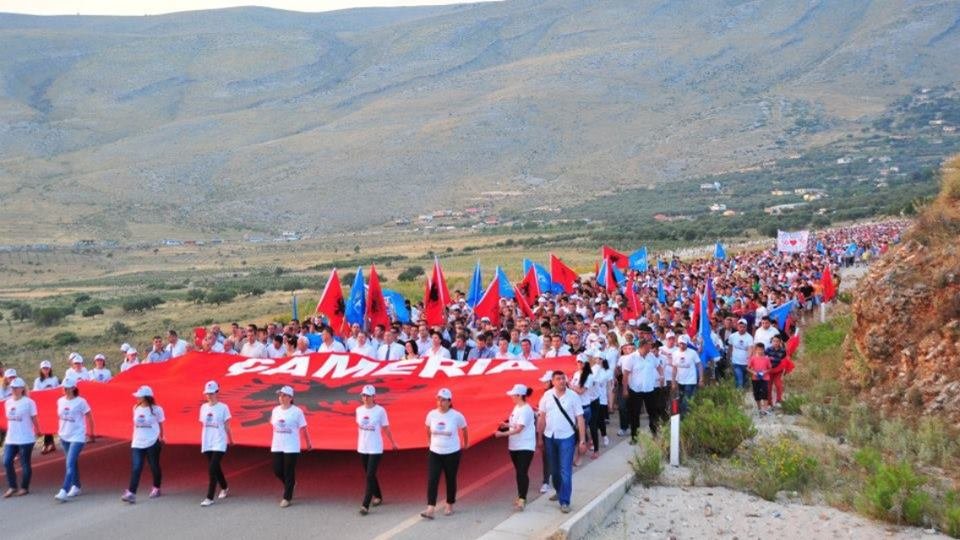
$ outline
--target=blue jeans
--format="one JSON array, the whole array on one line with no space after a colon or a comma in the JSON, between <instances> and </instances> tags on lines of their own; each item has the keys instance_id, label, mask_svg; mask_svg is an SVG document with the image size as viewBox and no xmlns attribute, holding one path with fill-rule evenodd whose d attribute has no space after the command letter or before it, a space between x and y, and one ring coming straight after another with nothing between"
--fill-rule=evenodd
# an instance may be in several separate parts
<instances>
[{"instance_id":1,"label":"blue jeans","mask_svg":"<svg viewBox=\"0 0 960 540\"><path fill-rule=\"evenodd\" d=\"M136 494L139 484L144 462L146 460L151 470L151 474L153 478L153 488L161 488L161 475L160 460L161 444L158 440L150 447L141 449L139 448L132 448L132 468L130 481L128 489L130 492Z\"/></svg>"},{"instance_id":2,"label":"blue jeans","mask_svg":"<svg viewBox=\"0 0 960 540\"><path fill-rule=\"evenodd\" d=\"M739 390L740 389L744 388L747 381L747 365L733 364L733 368L736 386Z\"/></svg>"},{"instance_id":3,"label":"blue jeans","mask_svg":"<svg viewBox=\"0 0 960 540\"><path fill-rule=\"evenodd\" d=\"M681 415L685 414L688 406L688 402L696 393L698 386L697 384L679 384L680 394L680 411Z\"/></svg>"},{"instance_id":4,"label":"blue jeans","mask_svg":"<svg viewBox=\"0 0 960 540\"><path fill-rule=\"evenodd\" d=\"M561 506L567 506L571 504L573 464L576 442L576 434L564 439L549 437L544 438L548 458L550 462L550 467L553 484L558 496L558 500Z\"/></svg>"},{"instance_id":5,"label":"blue jeans","mask_svg":"<svg viewBox=\"0 0 960 540\"><path fill-rule=\"evenodd\" d=\"M63 449L65 457L65 478L61 489L68 491L74 486L81 487L79 476L78 461L80 453L86 444L82 442L70 442L61 440L61 445Z\"/></svg>"},{"instance_id":6,"label":"blue jeans","mask_svg":"<svg viewBox=\"0 0 960 540\"><path fill-rule=\"evenodd\" d=\"M19 487L25 490L29 490L30 483L32 475L31 458L34 443L18 445L8 443L4 446L3 459L4 466L9 488L16 489ZM20 459L22 471L22 481L18 487L16 472L14 465L15 456L20 455Z\"/></svg>"}]
</instances>

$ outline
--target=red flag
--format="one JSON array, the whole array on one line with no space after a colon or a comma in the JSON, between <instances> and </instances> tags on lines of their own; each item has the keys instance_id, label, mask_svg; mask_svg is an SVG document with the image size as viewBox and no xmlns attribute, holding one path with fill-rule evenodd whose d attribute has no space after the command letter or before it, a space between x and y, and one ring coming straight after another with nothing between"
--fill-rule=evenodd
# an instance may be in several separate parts
<instances>
[{"instance_id":1,"label":"red flag","mask_svg":"<svg viewBox=\"0 0 960 540\"><path fill-rule=\"evenodd\" d=\"M550 269L552 282L560 284L563 288L565 293L572 293L574 290L574 284L578 276L576 272L566 265L555 255L550 254Z\"/></svg>"},{"instance_id":2,"label":"red flag","mask_svg":"<svg viewBox=\"0 0 960 540\"><path fill-rule=\"evenodd\" d=\"M796 332L787 340L786 345L786 352L788 357L792 357L800 345L800 336L799 332Z\"/></svg>"},{"instance_id":3,"label":"red flag","mask_svg":"<svg viewBox=\"0 0 960 540\"><path fill-rule=\"evenodd\" d=\"M623 311L623 319L639 319L642 313L642 309L634 287L634 282L631 280L626 283L626 305Z\"/></svg>"},{"instance_id":4,"label":"red flag","mask_svg":"<svg viewBox=\"0 0 960 540\"><path fill-rule=\"evenodd\" d=\"M629 258L627 255L613 249L605 245L602 248L601 258L608 260L621 269L626 269L629 265Z\"/></svg>"},{"instance_id":5,"label":"red flag","mask_svg":"<svg viewBox=\"0 0 960 540\"><path fill-rule=\"evenodd\" d=\"M517 290L521 292L528 305L532 305L536 303L541 292L539 288L535 267L531 265L523 279L517 284Z\"/></svg>"},{"instance_id":6,"label":"red flag","mask_svg":"<svg viewBox=\"0 0 960 540\"><path fill-rule=\"evenodd\" d=\"M836 296L836 290L831 271L830 265L827 264L822 275L821 279L822 293L824 302L829 302Z\"/></svg>"},{"instance_id":7,"label":"red flag","mask_svg":"<svg viewBox=\"0 0 960 540\"><path fill-rule=\"evenodd\" d=\"M687 329L687 333L691 339L695 338L699 328L700 306L700 295L698 294L693 298L695 299L694 306L694 310L690 326Z\"/></svg>"},{"instance_id":8,"label":"red flag","mask_svg":"<svg viewBox=\"0 0 960 540\"><path fill-rule=\"evenodd\" d=\"M439 285L437 280L432 277L426 281L423 315L424 319L429 326L442 326L444 323L444 305L440 299Z\"/></svg>"},{"instance_id":9,"label":"red flag","mask_svg":"<svg viewBox=\"0 0 960 540\"><path fill-rule=\"evenodd\" d=\"M450 304L450 295L443 271L438 258L435 257L435 261L433 273L433 280L438 283L438 289L440 296L440 300L444 307Z\"/></svg>"},{"instance_id":10,"label":"red flag","mask_svg":"<svg viewBox=\"0 0 960 540\"><path fill-rule=\"evenodd\" d=\"M526 317L530 319L534 319L534 314L529 304L524 297L519 287L515 285L514 289L515 295L515 301L522 314Z\"/></svg>"},{"instance_id":11,"label":"red flag","mask_svg":"<svg viewBox=\"0 0 960 540\"><path fill-rule=\"evenodd\" d=\"M369 324L369 328L374 328L380 324L389 327L391 322L383 295L375 265L371 265L369 281L366 297L366 303L365 316Z\"/></svg>"},{"instance_id":12,"label":"red flag","mask_svg":"<svg viewBox=\"0 0 960 540\"><path fill-rule=\"evenodd\" d=\"M605 272L605 289L609 292L618 292L619 287L614 270L614 262L609 259L607 259L604 266Z\"/></svg>"},{"instance_id":13,"label":"red flag","mask_svg":"<svg viewBox=\"0 0 960 540\"><path fill-rule=\"evenodd\" d=\"M488 317L493 325L499 326L500 322L499 318L500 312L499 277L495 273L494 278L475 307L473 312L476 319L478 320L484 317Z\"/></svg>"},{"instance_id":14,"label":"red flag","mask_svg":"<svg viewBox=\"0 0 960 540\"><path fill-rule=\"evenodd\" d=\"M333 269L324 289L315 312L325 316L334 332L340 334L345 330L345 306L343 294L339 278L336 269Z\"/></svg>"}]
</instances>

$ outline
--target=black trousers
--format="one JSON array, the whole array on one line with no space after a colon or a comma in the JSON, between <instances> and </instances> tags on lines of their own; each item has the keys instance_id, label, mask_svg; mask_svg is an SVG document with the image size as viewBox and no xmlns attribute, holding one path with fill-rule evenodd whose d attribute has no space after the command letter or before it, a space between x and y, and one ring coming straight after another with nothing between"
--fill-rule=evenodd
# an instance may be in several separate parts
<instances>
[{"instance_id":1,"label":"black trousers","mask_svg":"<svg viewBox=\"0 0 960 540\"><path fill-rule=\"evenodd\" d=\"M641 408L646 410L650 430L652 434L656 435L660 414L660 400L656 390L648 392L636 392L628 389L628 403L631 437L636 437L638 433Z\"/></svg>"},{"instance_id":2,"label":"black trousers","mask_svg":"<svg viewBox=\"0 0 960 540\"><path fill-rule=\"evenodd\" d=\"M162 445L159 440L151 446L147 448L132 448L132 470L128 490L132 493L136 494L139 484L145 460L150 468L153 481L153 488L161 488L162 472L160 466L160 456Z\"/></svg>"},{"instance_id":3,"label":"black trousers","mask_svg":"<svg viewBox=\"0 0 960 540\"><path fill-rule=\"evenodd\" d=\"M294 453L272 452L273 460L273 471L275 476L282 482L284 487L283 499L291 502L295 483L295 476L296 466L299 455L298 453Z\"/></svg>"},{"instance_id":4,"label":"black trousers","mask_svg":"<svg viewBox=\"0 0 960 540\"><path fill-rule=\"evenodd\" d=\"M428 470L427 503L430 506L435 506L437 501L440 476L442 471L445 478L446 486L446 502L451 505L456 502L457 476L461 455L461 451L457 451L449 454L438 454L432 451L428 452Z\"/></svg>"},{"instance_id":5,"label":"black trousers","mask_svg":"<svg viewBox=\"0 0 960 540\"><path fill-rule=\"evenodd\" d=\"M600 433L603 437L607 437L607 423L609 419L609 406L601 404L600 407L600 414L601 420L599 426Z\"/></svg>"},{"instance_id":6,"label":"black trousers","mask_svg":"<svg viewBox=\"0 0 960 540\"><path fill-rule=\"evenodd\" d=\"M513 450L509 452L511 460L514 466L518 492L518 498L526 500L529 487L529 477L528 472L534 455L534 451L528 450Z\"/></svg>"},{"instance_id":7,"label":"black trousers","mask_svg":"<svg viewBox=\"0 0 960 540\"><path fill-rule=\"evenodd\" d=\"M589 406L590 412L590 421L588 426L592 441L594 452L599 452L600 447L599 430L601 423L602 425L601 407L598 399L591 401Z\"/></svg>"},{"instance_id":8,"label":"black trousers","mask_svg":"<svg viewBox=\"0 0 960 540\"><path fill-rule=\"evenodd\" d=\"M366 480L365 485L365 493L362 504L363 508L369 508L371 502L373 498L382 499L382 495L378 481L377 476L378 467L383 454L366 454L360 453L360 457Z\"/></svg>"},{"instance_id":9,"label":"black trousers","mask_svg":"<svg viewBox=\"0 0 960 540\"><path fill-rule=\"evenodd\" d=\"M226 452L214 451L203 452L209 462L208 470L209 478L208 489L206 498L213 500L215 491L218 484L223 490L227 489L227 482L223 473L221 465L221 461Z\"/></svg>"}]
</instances>

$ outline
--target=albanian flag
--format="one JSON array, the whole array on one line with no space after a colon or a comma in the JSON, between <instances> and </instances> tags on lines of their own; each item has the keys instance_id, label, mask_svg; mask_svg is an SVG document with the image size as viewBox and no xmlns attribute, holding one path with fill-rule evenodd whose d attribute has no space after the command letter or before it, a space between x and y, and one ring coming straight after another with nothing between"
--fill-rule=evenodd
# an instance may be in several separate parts
<instances>
[{"instance_id":1,"label":"albanian flag","mask_svg":"<svg viewBox=\"0 0 960 540\"><path fill-rule=\"evenodd\" d=\"M338 275L336 269L333 269L324 289L316 309L316 312L326 317L329 324L335 333L340 334L344 333L346 329L345 318L345 305L343 293Z\"/></svg>"},{"instance_id":2,"label":"albanian flag","mask_svg":"<svg viewBox=\"0 0 960 540\"><path fill-rule=\"evenodd\" d=\"M618 251L608 246L604 245L602 248L601 259L605 259L622 270L627 268L629 265L629 257L625 254Z\"/></svg>"},{"instance_id":3,"label":"albanian flag","mask_svg":"<svg viewBox=\"0 0 960 540\"><path fill-rule=\"evenodd\" d=\"M330 450L356 450L358 428L354 417L362 387L369 383L377 388L377 402L387 409L394 438L402 449L424 448L423 424L426 413L435 407L435 393L442 387L451 389L458 410L466 416L473 440L491 437L513 406L504 393L518 382L537 389L532 401L541 397L543 385L537 382L544 370L564 369L572 365L572 357L528 361L483 359L471 362L442 359L419 359L383 362L353 354L318 354L278 359L247 359L234 355L194 352L164 363L140 365L120 374L109 383L80 382L81 395L90 403L98 435L129 440L133 431L131 410L136 401L132 394L142 385L149 385L165 412L164 434L168 444L200 444L199 408L205 401L202 391L206 380L218 381L220 399L232 410L231 428L236 444L269 448L273 431L269 423L272 408L278 404L276 392L283 384L295 389L295 403L304 410L315 447ZM57 399L63 395L59 388L29 393L36 403L42 433L58 432ZM0 426L6 428L6 415L0 415Z\"/></svg>"},{"instance_id":4,"label":"albanian flag","mask_svg":"<svg viewBox=\"0 0 960 540\"><path fill-rule=\"evenodd\" d=\"M473 313L476 320L478 321L484 317L488 317L493 325L499 326L500 322L500 289L499 276L496 272L493 279L474 309Z\"/></svg>"},{"instance_id":5,"label":"albanian flag","mask_svg":"<svg viewBox=\"0 0 960 540\"><path fill-rule=\"evenodd\" d=\"M565 293L572 293L574 289L574 284L579 275L554 255L550 254L550 270L552 282L561 285Z\"/></svg>"},{"instance_id":6,"label":"albanian flag","mask_svg":"<svg viewBox=\"0 0 960 540\"><path fill-rule=\"evenodd\" d=\"M536 304L536 303L541 292L540 290L535 268L531 264L525 276L518 284L516 288L517 293L522 295L528 306Z\"/></svg>"},{"instance_id":7,"label":"albanian flag","mask_svg":"<svg viewBox=\"0 0 960 540\"><path fill-rule=\"evenodd\" d=\"M376 273L375 265L371 265L367 294L366 295L366 318L369 323L369 328L374 328L381 323L385 327L390 326L390 319L377 272Z\"/></svg>"}]
</instances>

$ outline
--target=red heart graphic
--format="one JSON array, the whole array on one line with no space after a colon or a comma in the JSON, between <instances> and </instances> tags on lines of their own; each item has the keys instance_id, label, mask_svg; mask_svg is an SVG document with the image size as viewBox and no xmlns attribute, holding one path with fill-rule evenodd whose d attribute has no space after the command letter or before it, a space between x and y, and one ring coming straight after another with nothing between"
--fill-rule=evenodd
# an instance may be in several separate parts
<instances>
[{"instance_id":1,"label":"red heart graphic","mask_svg":"<svg viewBox=\"0 0 960 540\"><path fill-rule=\"evenodd\" d=\"M790 241L789 239L789 244L792 245L796 245L797 241L798 240L792 239Z\"/></svg>"}]
</instances>

